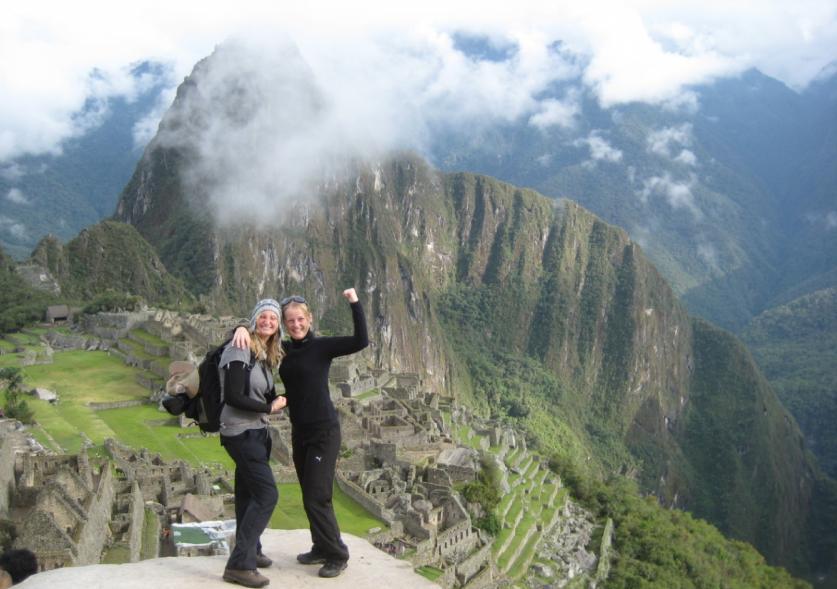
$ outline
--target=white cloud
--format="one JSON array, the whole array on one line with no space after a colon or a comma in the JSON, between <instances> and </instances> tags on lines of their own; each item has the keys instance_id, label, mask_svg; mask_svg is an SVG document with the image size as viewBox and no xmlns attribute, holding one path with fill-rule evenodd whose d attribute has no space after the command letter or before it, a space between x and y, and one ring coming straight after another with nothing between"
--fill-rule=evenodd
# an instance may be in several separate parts
<instances>
[{"instance_id":1,"label":"white cloud","mask_svg":"<svg viewBox=\"0 0 837 589\"><path fill-rule=\"evenodd\" d=\"M687 182L679 182L675 180L667 173L662 176L654 176L644 180L642 190L638 194L642 202L648 202L649 198L653 196L661 196L674 209L678 209L682 208L688 210L693 215L695 219L700 219L704 216L695 202L691 187L695 181L694 176Z\"/></svg>"},{"instance_id":2,"label":"white cloud","mask_svg":"<svg viewBox=\"0 0 837 589\"><path fill-rule=\"evenodd\" d=\"M546 99L539 102L537 106L537 111L529 119L529 124L540 129L545 129L554 126L568 128L572 128L575 124L576 118L580 113L581 108L579 102L579 96L577 91L573 91L568 93L564 100Z\"/></svg>"},{"instance_id":3,"label":"white cloud","mask_svg":"<svg viewBox=\"0 0 837 589\"><path fill-rule=\"evenodd\" d=\"M697 164L697 158L693 152L684 148L692 143L692 129L691 124L685 123L676 127L666 127L660 130L650 133L647 139L647 148L649 152L682 164L693 166ZM677 148L682 146L679 152L675 155Z\"/></svg>"},{"instance_id":4,"label":"white cloud","mask_svg":"<svg viewBox=\"0 0 837 589\"><path fill-rule=\"evenodd\" d=\"M161 93L153 109L144 117L137 122L132 130L135 148L141 148L148 144L157 132L159 123L166 111L171 105L174 99L176 93L174 88L171 88Z\"/></svg>"},{"instance_id":5,"label":"white cloud","mask_svg":"<svg viewBox=\"0 0 837 589\"><path fill-rule=\"evenodd\" d=\"M26 226L6 216L0 215L0 232L4 232L21 241L28 241L29 233Z\"/></svg>"},{"instance_id":6,"label":"white cloud","mask_svg":"<svg viewBox=\"0 0 837 589\"><path fill-rule=\"evenodd\" d=\"M708 267L714 270L719 270L718 254L714 245L702 238L700 242L697 245L697 252L698 258L704 261Z\"/></svg>"},{"instance_id":7,"label":"white cloud","mask_svg":"<svg viewBox=\"0 0 837 589\"><path fill-rule=\"evenodd\" d=\"M10 182L14 182L22 178L26 174L24 167L18 163L14 162L4 166L0 166L0 177Z\"/></svg>"},{"instance_id":8,"label":"white cloud","mask_svg":"<svg viewBox=\"0 0 837 589\"><path fill-rule=\"evenodd\" d=\"M593 162L600 161L604 161L613 163L621 161L623 154L621 150L613 147L601 136L599 132L594 130L586 138L578 139L573 142L573 146L580 147L585 146L589 149L591 158Z\"/></svg>"},{"instance_id":9,"label":"white cloud","mask_svg":"<svg viewBox=\"0 0 837 589\"><path fill-rule=\"evenodd\" d=\"M242 0L234 6L214 0L129 4L92 0L71 3L45 0L3 3L0 9L0 55L15 57L0 60L0 163L24 154L57 153L63 141L98 123L107 97L136 94L148 80L135 80L128 75L131 65L147 59L171 65L172 87L218 44L231 37L253 38L288 33L315 70L320 84L328 87L334 79L343 89L369 89L341 101L344 116L360 110L359 120L376 107L411 109L414 142L425 124L524 116L534 125L567 125L573 116L573 103L543 95L552 83L578 76L603 106L644 100L676 108L696 108L690 87L755 66L795 86L802 86L837 55L837 7L832 0L766 0L731 4L717 0L666 2L647 0L609 0L497 3L469 0L455 2L432 0L408 6L372 0L350 3L321 0L305 4ZM473 60L458 52L450 37L456 31L487 35L499 46L517 46L508 62ZM151 118L136 130L139 143L155 128ZM378 100L364 102L374 88ZM86 103L89 116L77 116ZM561 40L561 52L549 50Z\"/></svg>"},{"instance_id":10,"label":"white cloud","mask_svg":"<svg viewBox=\"0 0 837 589\"><path fill-rule=\"evenodd\" d=\"M28 205L30 201L20 189L16 188L11 188L6 195L6 199L13 203L20 204Z\"/></svg>"}]
</instances>

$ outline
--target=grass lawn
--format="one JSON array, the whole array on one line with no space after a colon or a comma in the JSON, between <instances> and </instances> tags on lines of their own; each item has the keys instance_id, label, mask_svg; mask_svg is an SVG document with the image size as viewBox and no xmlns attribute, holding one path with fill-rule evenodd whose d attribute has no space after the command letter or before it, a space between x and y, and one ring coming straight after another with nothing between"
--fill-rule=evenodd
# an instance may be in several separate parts
<instances>
[{"instance_id":1,"label":"grass lawn","mask_svg":"<svg viewBox=\"0 0 837 589\"><path fill-rule=\"evenodd\" d=\"M133 339L161 347L168 347L169 344L164 340L142 329L137 328L130 331L130 335Z\"/></svg>"},{"instance_id":2,"label":"grass lawn","mask_svg":"<svg viewBox=\"0 0 837 589\"><path fill-rule=\"evenodd\" d=\"M111 431L118 432L118 436L113 436L120 442L135 448L146 448L151 452L160 454L163 459L168 460L182 459L195 466L219 464L230 470L234 469L234 464L220 444L218 436L179 437L183 434L197 433L197 428L181 428L175 418L164 412L159 411L155 405L142 405L144 406L102 410L95 414L108 425Z\"/></svg>"},{"instance_id":3,"label":"grass lawn","mask_svg":"<svg viewBox=\"0 0 837 589\"><path fill-rule=\"evenodd\" d=\"M353 397L356 400L364 400L372 398L379 397L381 393L379 389L374 388Z\"/></svg>"},{"instance_id":4,"label":"grass lawn","mask_svg":"<svg viewBox=\"0 0 837 589\"><path fill-rule=\"evenodd\" d=\"M308 529L308 521L303 508L301 490L297 483L279 484L279 500L270 521L269 527L277 529ZM385 523L373 517L358 504L346 495L335 484L334 488L333 503L341 531L355 535L362 538L366 536L369 529L375 527L386 527Z\"/></svg>"},{"instance_id":5,"label":"grass lawn","mask_svg":"<svg viewBox=\"0 0 837 589\"><path fill-rule=\"evenodd\" d=\"M70 403L79 405L90 402L108 402L148 398L148 391L135 381L135 370L125 365L119 358L100 351L69 351L54 354L52 364L37 365L26 367L22 369L27 387L45 387L58 393L60 397L60 404Z\"/></svg>"},{"instance_id":6,"label":"grass lawn","mask_svg":"<svg viewBox=\"0 0 837 589\"><path fill-rule=\"evenodd\" d=\"M523 576L528 569L535 552L536 547L540 539L539 534L536 533L531 536L520 554L508 571L508 576L513 579L517 579Z\"/></svg>"},{"instance_id":7,"label":"grass lawn","mask_svg":"<svg viewBox=\"0 0 837 589\"><path fill-rule=\"evenodd\" d=\"M434 581L440 577L444 572L437 568L430 566L421 566L416 569L416 572L429 580Z\"/></svg>"}]
</instances>

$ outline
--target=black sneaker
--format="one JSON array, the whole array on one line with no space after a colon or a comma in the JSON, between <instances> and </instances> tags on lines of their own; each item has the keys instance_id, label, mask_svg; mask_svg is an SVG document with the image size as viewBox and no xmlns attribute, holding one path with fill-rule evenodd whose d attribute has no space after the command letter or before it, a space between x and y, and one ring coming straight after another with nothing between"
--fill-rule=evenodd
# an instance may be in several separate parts
<instances>
[{"instance_id":1,"label":"black sneaker","mask_svg":"<svg viewBox=\"0 0 837 589\"><path fill-rule=\"evenodd\" d=\"M329 578L337 577L341 572L347 568L347 561L327 561L324 566L320 568L318 574L320 577Z\"/></svg>"},{"instance_id":2,"label":"black sneaker","mask_svg":"<svg viewBox=\"0 0 837 589\"><path fill-rule=\"evenodd\" d=\"M297 556L297 561L300 563L305 565L322 564L326 563L326 558L313 550L308 552L299 554Z\"/></svg>"}]
</instances>

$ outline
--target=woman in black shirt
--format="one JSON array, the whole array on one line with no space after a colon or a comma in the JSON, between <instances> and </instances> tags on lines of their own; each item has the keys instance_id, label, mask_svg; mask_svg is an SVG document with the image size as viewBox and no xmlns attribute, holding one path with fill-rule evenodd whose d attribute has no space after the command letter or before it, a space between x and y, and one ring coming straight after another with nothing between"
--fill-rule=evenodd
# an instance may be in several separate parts
<instances>
[{"instance_id":1,"label":"woman in black shirt","mask_svg":"<svg viewBox=\"0 0 837 589\"><path fill-rule=\"evenodd\" d=\"M354 328L353 336L329 337L317 337L311 327L313 316L304 298L297 296L287 297L280 302L283 326L289 338L282 342L284 356L279 367L279 373L284 385L292 431L293 460L302 491L303 503L309 522L312 539L311 551L296 556L302 564L323 564L319 571L321 577L336 577L346 568L349 555L346 545L342 542L332 503L332 494L336 464L341 442L339 420L328 390L328 376L331 363L334 358L358 352L368 346L368 337L363 310L354 287L341 293L351 305Z\"/></svg>"}]
</instances>

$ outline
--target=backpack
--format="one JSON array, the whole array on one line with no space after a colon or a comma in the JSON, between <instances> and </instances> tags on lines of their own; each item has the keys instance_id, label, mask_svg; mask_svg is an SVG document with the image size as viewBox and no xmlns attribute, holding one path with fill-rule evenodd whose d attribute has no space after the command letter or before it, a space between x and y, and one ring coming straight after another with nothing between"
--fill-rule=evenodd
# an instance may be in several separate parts
<instances>
[{"instance_id":1,"label":"backpack","mask_svg":"<svg viewBox=\"0 0 837 589\"><path fill-rule=\"evenodd\" d=\"M202 433L217 433L220 429L220 418L224 403L221 393L221 385L219 371L219 362L224 349L232 341L229 339L217 347L208 351L204 358L194 370L197 374L197 392L192 396L186 393L180 393L163 400L163 405L171 414L178 415L182 413L187 417L193 419L198 426ZM249 375L245 380L245 395L249 395ZM251 353L251 362L245 368L249 372L253 364L253 358Z\"/></svg>"}]
</instances>

